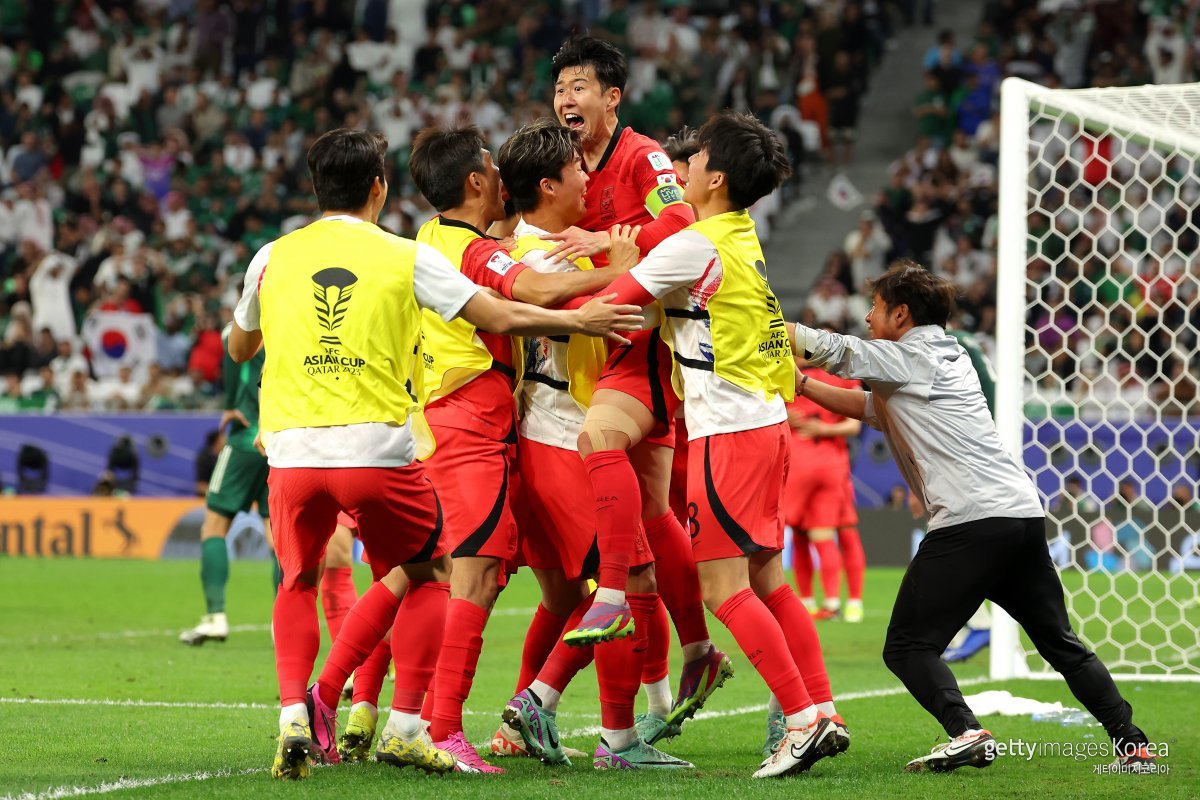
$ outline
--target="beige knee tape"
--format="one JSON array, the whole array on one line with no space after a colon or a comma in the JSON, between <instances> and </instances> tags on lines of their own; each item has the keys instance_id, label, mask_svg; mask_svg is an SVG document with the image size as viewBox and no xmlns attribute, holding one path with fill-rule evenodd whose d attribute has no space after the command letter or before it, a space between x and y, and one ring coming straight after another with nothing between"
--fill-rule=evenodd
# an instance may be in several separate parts
<instances>
[{"instance_id":1,"label":"beige knee tape","mask_svg":"<svg viewBox=\"0 0 1200 800\"><path fill-rule=\"evenodd\" d=\"M604 436L604 431L612 431L622 433L629 437L631 442L638 441L642 438L642 431L636 420L632 416L620 409L610 406L594 406L589 408L582 427L582 433L588 437L594 451L600 451L608 448Z\"/></svg>"}]
</instances>

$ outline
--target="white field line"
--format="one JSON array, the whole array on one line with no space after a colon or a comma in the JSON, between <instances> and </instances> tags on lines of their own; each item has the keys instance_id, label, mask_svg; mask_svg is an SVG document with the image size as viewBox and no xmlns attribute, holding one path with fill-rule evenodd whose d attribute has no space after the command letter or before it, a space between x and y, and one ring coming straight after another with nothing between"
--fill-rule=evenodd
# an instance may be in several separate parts
<instances>
[{"instance_id":1,"label":"white field line","mask_svg":"<svg viewBox=\"0 0 1200 800\"><path fill-rule=\"evenodd\" d=\"M695 715L694 720L713 719L763 712L768 709L765 703L724 710L702 711ZM844 693L834 697L836 702L893 696L907 694L907 689L901 686L883 689ZM561 734L562 739L598 735L601 729L597 726L588 726L582 728L574 729ZM971 686L993 681L985 676L959 681L960 686Z\"/></svg>"},{"instance_id":2,"label":"white field line","mask_svg":"<svg viewBox=\"0 0 1200 800\"><path fill-rule=\"evenodd\" d=\"M102 783L96 786L67 786L52 788L42 792L3 795L0 800L59 800L67 798L104 794L126 790L189 782L205 781L220 778L264 772L264 768L237 770L219 770L211 772L199 772L140 779L130 778L121 778L115 781Z\"/></svg>"},{"instance_id":3,"label":"white field line","mask_svg":"<svg viewBox=\"0 0 1200 800\"><path fill-rule=\"evenodd\" d=\"M20 644L25 645L38 645L71 641L92 640L107 641L168 636L177 637L183 629L144 629L103 632L86 632L63 634L36 635L28 638L9 637L0 639L0 645ZM230 626L230 633L266 632L271 629L271 624L245 624Z\"/></svg>"}]
</instances>

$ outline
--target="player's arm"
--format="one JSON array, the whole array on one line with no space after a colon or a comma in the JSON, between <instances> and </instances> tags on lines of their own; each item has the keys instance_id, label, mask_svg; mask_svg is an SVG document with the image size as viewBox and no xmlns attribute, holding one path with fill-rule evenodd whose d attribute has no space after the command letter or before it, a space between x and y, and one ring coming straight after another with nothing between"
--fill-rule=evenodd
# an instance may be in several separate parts
<instances>
[{"instance_id":1,"label":"player's arm","mask_svg":"<svg viewBox=\"0 0 1200 800\"><path fill-rule=\"evenodd\" d=\"M796 394L811 400L829 411L847 418L846 422L851 422L861 427L860 421L869 417L868 401L868 393L857 389L840 388L812 379L797 381Z\"/></svg>"},{"instance_id":2,"label":"player's arm","mask_svg":"<svg viewBox=\"0 0 1200 800\"><path fill-rule=\"evenodd\" d=\"M428 245L419 244L414 272L414 288L418 304L435 312L448 321L460 316L483 331L504 335L566 335L578 333L609 338L620 343L629 343L618 332L639 330L643 322L639 307L611 305L611 296L594 298L580 308L569 310L552 310L505 299L493 290L485 290L454 268L446 258Z\"/></svg>"},{"instance_id":3,"label":"player's arm","mask_svg":"<svg viewBox=\"0 0 1200 800\"><path fill-rule=\"evenodd\" d=\"M612 282L602 291L616 295L611 302L646 307L674 289L695 284L718 255L716 250L704 236L694 231L686 231L669 238L649 253L632 269ZM612 233L614 247L627 248L639 248L635 228L624 226L619 229L615 226Z\"/></svg>"},{"instance_id":4,"label":"player's arm","mask_svg":"<svg viewBox=\"0 0 1200 800\"><path fill-rule=\"evenodd\" d=\"M236 408L237 397L242 384L241 377L242 370L239 364L227 354L222 359L223 411L219 423L219 430L224 430L229 423L235 420L244 426L249 427L248 423L241 411Z\"/></svg>"},{"instance_id":5,"label":"player's arm","mask_svg":"<svg viewBox=\"0 0 1200 800\"><path fill-rule=\"evenodd\" d=\"M262 345L262 334L260 328L260 315L259 290L264 272L266 268L272 243L268 243L261 248L252 260L244 277L243 293L234 312L234 319L230 329L227 346L229 355L236 363L240 364L252 358Z\"/></svg>"},{"instance_id":6,"label":"player's arm","mask_svg":"<svg viewBox=\"0 0 1200 800\"><path fill-rule=\"evenodd\" d=\"M835 374L876 384L885 384L897 388L913 381L928 367L901 345L888 341L867 341L857 337L832 333L798 324L787 323L794 351L815 366L822 366Z\"/></svg>"}]
</instances>

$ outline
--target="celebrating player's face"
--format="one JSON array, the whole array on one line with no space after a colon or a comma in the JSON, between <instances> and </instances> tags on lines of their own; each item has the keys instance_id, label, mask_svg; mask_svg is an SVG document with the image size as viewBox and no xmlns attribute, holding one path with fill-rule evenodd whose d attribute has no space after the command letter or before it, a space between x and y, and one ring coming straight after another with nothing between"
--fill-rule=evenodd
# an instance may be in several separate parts
<instances>
[{"instance_id":1,"label":"celebrating player's face","mask_svg":"<svg viewBox=\"0 0 1200 800\"><path fill-rule=\"evenodd\" d=\"M564 210L568 209L572 212L577 214L575 220L583 217L586 212L585 196L588 177L580 159L577 159L563 168L560 180L562 196L560 201L563 205Z\"/></svg>"},{"instance_id":2,"label":"celebrating player's face","mask_svg":"<svg viewBox=\"0 0 1200 800\"><path fill-rule=\"evenodd\" d=\"M504 219L504 200L503 187L498 169L494 162L491 153L486 149L482 149L482 158L484 170L481 176L484 182L484 188L483 195L488 204L486 211L489 219L494 220Z\"/></svg>"},{"instance_id":3,"label":"celebrating player's face","mask_svg":"<svg viewBox=\"0 0 1200 800\"><path fill-rule=\"evenodd\" d=\"M556 116L563 125L579 132L586 141L602 129L607 109L609 92L604 91L591 66L566 67L561 71L555 85L554 108Z\"/></svg>"},{"instance_id":4,"label":"celebrating player's face","mask_svg":"<svg viewBox=\"0 0 1200 800\"><path fill-rule=\"evenodd\" d=\"M695 206L703 202L708 194L708 186L712 176L707 169L708 159L707 151L703 149L689 158L686 172L680 176L684 187L684 200L691 205Z\"/></svg>"}]
</instances>

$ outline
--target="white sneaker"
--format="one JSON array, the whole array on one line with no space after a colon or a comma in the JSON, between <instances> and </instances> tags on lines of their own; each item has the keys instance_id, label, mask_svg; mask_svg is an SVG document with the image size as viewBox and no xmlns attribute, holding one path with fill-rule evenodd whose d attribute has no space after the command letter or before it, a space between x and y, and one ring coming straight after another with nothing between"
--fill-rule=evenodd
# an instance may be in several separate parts
<instances>
[{"instance_id":1,"label":"white sneaker","mask_svg":"<svg viewBox=\"0 0 1200 800\"><path fill-rule=\"evenodd\" d=\"M963 766L970 766L981 768L988 766L996 758L996 745L993 737L988 730L973 730L965 733L948 742L936 745L929 754L912 760L905 766L905 771L911 773L930 772L947 772Z\"/></svg>"},{"instance_id":2,"label":"white sneaker","mask_svg":"<svg viewBox=\"0 0 1200 800\"><path fill-rule=\"evenodd\" d=\"M229 628L225 613L205 614L197 626L181 633L178 639L181 643L194 646L199 646L210 640L224 642L228 638Z\"/></svg>"},{"instance_id":3,"label":"white sneaker","mask_svg":"<svg viewBox=\"0 0 1200 800\"><path fill-rule=\"evenodd\" d=\"M806 728L788 728L786 736L772 754L763 763L760 769L753 774L753 778L779 777L806 771L822 758L835 756L838 752L832 719L820 713L816 722Z\"/></svg>"}]
</instances>

